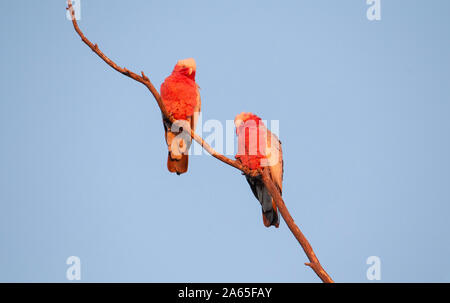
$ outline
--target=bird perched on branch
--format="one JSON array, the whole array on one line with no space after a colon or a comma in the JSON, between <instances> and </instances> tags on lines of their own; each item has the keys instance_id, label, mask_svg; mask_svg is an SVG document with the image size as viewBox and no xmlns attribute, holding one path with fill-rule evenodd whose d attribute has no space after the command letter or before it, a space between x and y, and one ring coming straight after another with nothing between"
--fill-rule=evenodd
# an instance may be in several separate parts
<instances>
[{"instance_id":1,"label":"bird perched on branch","mask_svg":"<svg viewBox=\"0 0 450 303\"><path fill-rule=\"evenodd\" d=\"M196 69L196 61L192 58L188 58L177 62L170 76L167 77L161 86L161 97L167 111L177 121L172 124L167 118L163 117L163 123L165 131L165 137L168 148L168 155L167 166L169 171L179 175L186 172L188 168L188 151L191 144L190 130L195 130L196 125L201 108L201 102L199 88L195 81Z\"/></svg>"},{"instance_id":2,"label":"bird perched on branch","mask_svg":"<svg viewBox=\"0 0 450 303\"><path fill-rule=\"evenodd\" d=\"M276 135L272 134L265 126L259 117L251 113L241 113L236 116L234 121L238 138L238 152L235 158L241 162L243 166L253 170L255 169L268 170L272 181L281 194L282 192L283 168L283 164L281 143ZM263 182L261 176L253 177L245 175L253 193L260 203L262 207L262 212L263 222L266 227L274 226L279 227L279 218L276 204L270 194Z\"/></svg>"}]
</instances>

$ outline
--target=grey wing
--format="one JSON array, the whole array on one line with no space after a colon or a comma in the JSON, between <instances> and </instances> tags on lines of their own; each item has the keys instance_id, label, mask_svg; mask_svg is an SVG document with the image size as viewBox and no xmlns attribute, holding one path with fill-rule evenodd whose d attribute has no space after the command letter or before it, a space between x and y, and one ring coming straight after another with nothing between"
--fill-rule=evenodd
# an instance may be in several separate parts
<instances>
[{"instance_id":1,"label":"grey wing","mask_svg":"<svg viewBox=\"0 0 450 303\"><path fill-rule=\"evenodd\" d=\"M271 157L269 166L270 172L272 179L279 190L282 194L282 185L284 169L283 164L282 148L281 143L277 136L268 131L268 134L270 134L270 157Z\"/></svg>"},{"instance_id":2,"label":"grey wing","mask_svg":"<svg viewBox=\"0 0 450 303\"><path fill-rule=\"evenodd\" d=\"M194 109L194 113L192 117L191 124L191 129L195 131L198 119L198 117L201 111L201 99L199 89L197 85L197 101L196 105Z\"/></svg>"},{"instance_id":3,"label":"grey wing","mask_svg":"<svg viewBox=\"0 0 450 303\"><path fill-rule=\"evenodd\" d=\"M264 212L268 212L268 211L272 210L272 199L270 195L261 178L255 177L257 178L253 177L246 176L247 181L250 186L253 193L256 198L260 203Z\"/></svg>"}]
</instances>

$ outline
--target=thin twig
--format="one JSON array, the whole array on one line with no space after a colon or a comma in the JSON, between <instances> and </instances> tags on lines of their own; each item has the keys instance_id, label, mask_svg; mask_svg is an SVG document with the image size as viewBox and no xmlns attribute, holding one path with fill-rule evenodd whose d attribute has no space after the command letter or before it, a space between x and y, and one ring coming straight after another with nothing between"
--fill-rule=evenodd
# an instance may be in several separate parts
<instances>
[{"instance_id":1,"label":"thin twig","mask_svg":"<svg viewBox=\"0 0 450 303\"><path fill-rule=\"evenodd\" d=\"M165 108L161 98L158 92L149 79L143 72L139 75L126 69L119 66L113 61L106 56L99 48L97 44L94 44L87 39L82 32L79 27L77 23L74 10L72 5L72 1L68 0L68 5L67 10L69 10L74 28L84 43L88 45L94 53L95 53L104 61L110 66L117 71L145 85L150 91L156 100L160 108L163 115L169 117L169 115Z\"/></svg>"},{"instance_id":2,"label":"thin twig","mask_svg":"<svg viewBox=\"0 0 450 303\"><path fill-rule=\"evenodd\" d=\"M306 238L295 223L281 197L273 182L268 174L267 170L260 171L256 170L251 170L241 164L237 161L228 158L216 151L198 135L191 128L190 136L206 150L211 155L224 163L236 168L245 174L251 176L256 176L261 175L264 183L275 201L278 208L282 216L289 228L300 244L311 263L304 263L313 269L322 281L328 283L334 283L331 278L322 267L311 246ZM117 71L145 85L150 91L154 97L161 111L162 115L168 119L172 124L176 121L166 109L159 93L153 85L148 77L143 72L139 75L123 67L118 66L115 62L110 59L99 49L98 45L91 42L84 36L77 23L71 0L68 0L68 9L71 15L73 25L75 30L81 38L83 42L91 48L91 50L110 66Z\"/></svg>"}]
</instances>

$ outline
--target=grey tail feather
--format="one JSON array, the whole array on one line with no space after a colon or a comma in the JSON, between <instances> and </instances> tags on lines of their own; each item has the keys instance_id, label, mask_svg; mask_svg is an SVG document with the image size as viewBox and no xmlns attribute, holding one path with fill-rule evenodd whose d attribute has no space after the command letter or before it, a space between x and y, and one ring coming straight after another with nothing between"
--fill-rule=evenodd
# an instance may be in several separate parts
<instances>
[{"instance_id":1,"label":"grey tail feather","mask_svg":"<svg viewBox=\"0 0 450 303\"><path fill-rule=\"evenodd\" d=\"M262 180L258 177L251 177L245 176L251 188L253 193L260 203L262 208L262 212L264 216L270 224L271 225L279 226L279 218L277 212L273 209L272 198L269 193Z\"/></svg>"},{"instance_id":2,"label":"grey tail feather","mask_svg":"<svg viewBox=\"0 0 450 303\"><path fill-rule=\"evenodd\" d=\"M277 212L272 208L272 209L266 212L263 211L263 215L264 215L268 222L270 222L270 225L273 225L278 227L279 223L279 217Z\"/></svg>"}]
</instances>

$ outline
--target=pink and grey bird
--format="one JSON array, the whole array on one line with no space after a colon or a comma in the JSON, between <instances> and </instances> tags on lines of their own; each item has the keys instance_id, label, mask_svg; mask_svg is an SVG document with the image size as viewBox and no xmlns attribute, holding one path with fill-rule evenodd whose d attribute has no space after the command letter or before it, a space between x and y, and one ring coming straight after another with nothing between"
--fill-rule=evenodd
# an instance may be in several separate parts
<instances>
[{"instance_id":1,"label":"pink and grey bird","mask_svg":"<svg viewBox=\"0 0 450 303\"><path fill-rule=\"evenodd\" d=\"M272 134L265 126L261 119L257 116L251 113L240 113L235 119L236 132L238 137L238 151L236 158L244 166L253 170L255 169L268 170L270 176L277 189L282 193L283 170L283 163L281 143L276 135ZM263 182L261 177L252 177L245 175L254 195L261 204L262 210L263 223L267 227L273 226L279 227L279 217L276 204L270 194Z\"/></svg>"},{"instance_id":2,"label":"pink and grey bird","mask_svg":"<svg viewBox=\"0 0 450 303\"><path fill-rule=\"evenodd\" d=\"M189 128L195 131L197 121L201 108L201 102L199 88L195 81L196 69L196 63L194 59L188 58L177 62L170 76L167 77L161 86L161 97L167 111L171 114L173 118L182 123L177 123L172 126L169 120L163 117L163 122L165 133L165 137L168 148L168 155L167 166L169 171L179 175L188 171L188 151L192 142L186 128ZM183 122L185 123L183 128Z\"/></svg>"}]
</instances>

